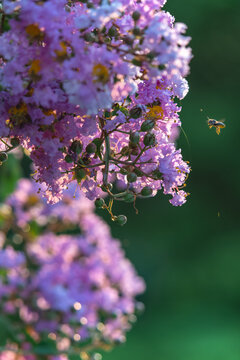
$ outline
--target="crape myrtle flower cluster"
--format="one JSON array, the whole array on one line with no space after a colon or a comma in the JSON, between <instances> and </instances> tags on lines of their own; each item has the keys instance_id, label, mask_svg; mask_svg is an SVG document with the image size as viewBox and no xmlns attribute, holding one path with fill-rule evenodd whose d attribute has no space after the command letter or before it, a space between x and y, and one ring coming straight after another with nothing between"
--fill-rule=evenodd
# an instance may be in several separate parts
<instances>
[{"instance_id":1,"label":"crape myrtle flower cluster","mask_svg":"<svg viewBox=\"0 0 240 360\"><path fill-rule=\"evenodd\" d=\"M182 189L190 169L187 163L183 161L181 151L176 149L172 136L181 125L179 117L180 108L174 99L183 99L188 91L188 84L185 78L189 71L191 51L188 45L190 39L184 35L186 25L174 22L174 18L167 12L163 10L164 0L120 1L94 0L90 1L42 0L4 0L1 7L0 34L0 136L5 144L0 154L0 162L7 160L7 153L20 144L26 149L35 166L34 180L47 186L44 194L52 204L62 198L63 191L71 181L77 183L88 199L97 200L97 205L108 209L114 221L118 218L111 212L113 200L132 202L138 197L154 196L161 189L172 197L170 201L174 206L181 205L186 201L187 193ZM116 179L121 185L121 191L112 191L112 184ZM101 198L104 192L108 193L111 202L107 206Z\"/></svg>"},{"instance_id":2,"label":"crape myrtle flower cluster","mask_svg":"<svg viewBox=\"0 0 240 360\"><path fill-rule=\"evenodd\" d=\"M22 179L14 192L0 208L0 219L1 223L0 240L0 323L7 329L0 341L0 346L6 349L0 357L1 360L14 359L26 359L30 360L43 359L43 355L50 355L45 359L54 360L65 360L77 354L84 360L100 360L99 354L95 354L96 349L108 350L118 343L125 342L125 334L130 328L142 306L136 299L137 295L143 293L145 286L143 280L137 276L132 264L125 257L119 241L112 238L108 227L94 212L94 204L83 196L75 200L70 190L64 194L62 202L54 205L48 205L37 192L37 184L26 179Z\"/></svg>"}]
</instances>

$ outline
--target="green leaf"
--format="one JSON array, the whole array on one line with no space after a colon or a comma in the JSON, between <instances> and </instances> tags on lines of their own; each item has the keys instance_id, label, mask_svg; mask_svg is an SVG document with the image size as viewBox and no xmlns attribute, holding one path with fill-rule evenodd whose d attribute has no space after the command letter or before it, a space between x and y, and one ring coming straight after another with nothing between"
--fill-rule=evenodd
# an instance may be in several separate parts
<instances>
[{"instance_id":1,"label":"green leaf","mask_svg":"<svg viewBox=\"0 0 240 360\"><path fill-rule=\"evenodd\" d=\"M16 335L16 332L12 324L8 318L3 316L0 316L0 346L2 346L6 345L7 341L18 343L19 341Z\"/></svg>"},{"instance_id":2,"label":"green leaf","mask_svg":"<svg viewBox=\"0 0 240 360\"><path fill-rule=\"evenodd\" d=\"M56 348L56 342L50 339L46 339L48 340L44 340L39 343L38 344L38 345L33 346L33 353L37 355L56 355L58 354L58 350Z\"/></svg>"},{"instance_id":3,"label":"green leaf","mask_svg":"<svg viewBox=\"0 0 240 360\"><path fill-rule=\"evenodd\" d=\"M81 359L80 355L76 354L71 354L73 355L68 355L68 359L71 360L80 360Z\"/></svg>"},{"instance_id":4,"label":"green leaf","mask_svg":"<svg viewBox=\"0 0 240 360\"><path fill-rule=\"evenodd\" d=\"M10 154L7 161L0 166L0 201L3 201L14 189L16 185L17 180L22 176L22 170L20 164L20 162L11 154Z\"/></svg>"}]
</instances>

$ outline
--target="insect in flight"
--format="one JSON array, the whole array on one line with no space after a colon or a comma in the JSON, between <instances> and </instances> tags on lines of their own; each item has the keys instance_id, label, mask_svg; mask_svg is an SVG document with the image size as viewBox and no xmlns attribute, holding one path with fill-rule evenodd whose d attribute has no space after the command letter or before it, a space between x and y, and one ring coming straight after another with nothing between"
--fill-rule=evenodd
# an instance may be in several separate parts
<instances>
[{"instance_id":1,"label":"insect in flight","mask_svg":"<svg viewBox=\"0 0 240 360\"><path fill-rule=\"evenodd\" d=\"M210 129L213 127L216 129L216 133L219 135L220 134L220 130L226 127L225 123L224 125L224 120L219 121L215 119L210 119L208 116L207 119L208 117L207 123ZM203 111L203 109L200 109L200 111Z\"/></svg>"},{"instance_id":2,"label":"insect in flight","mask_svg":"<svg viewBox=\"0 0 240 360\"><path fill-rule=\"evenodd\" d=\"M207 122L210 129L213 127L216 129L216 133L219 135L220 133L220 131L223 127L224 129L226 125L224 124L223 120L221 121L216 121L218 120L208 118L208 121Z\"/></svg>"}]
</instances>

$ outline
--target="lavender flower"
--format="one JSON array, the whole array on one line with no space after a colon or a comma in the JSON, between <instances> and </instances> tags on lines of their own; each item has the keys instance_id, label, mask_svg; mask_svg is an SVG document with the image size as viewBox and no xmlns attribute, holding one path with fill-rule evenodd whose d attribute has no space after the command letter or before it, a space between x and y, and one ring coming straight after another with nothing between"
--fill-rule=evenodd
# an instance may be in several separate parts
<instances>
[{"instance_id":1,"label":"lavender flower","mask_svg":"<svg viewBox=\"0 0 240 360\"><path fill-rule=\"evenodd\" d=\"M65 194L62 202L52 206L47 204L36 191L36 184L23 178L18 184L16 191L7 200L7 205L1 207L0 214L5 220L2 232L2 242L0 252L0 287L1 311L11 318L11 326L16 330L16 341L7 338L10 343L0 359L15 359L13 350L23 352L23 359L38 359L37 350L44 338L52 345L48 355L63 354L58 359L65 359L64 355L79 350L88 354L100 347L103 349L116 343L125 341L125 334L130 328L138 306L136 296L144 291L145 286L143 281L136 273L130 261L126 259L119 241L112 238L108 226L94 213L93 204L82 195L79 199L74 199L70 190ZM85 348L86 341L92 345Z\"/></svg>"},{"instance_id":2,"label":"lavender flower","mask_svg":"<svg viewBox=\"0 0 240 360\"><path fill-rule=\"evenodd\" d=\"M164 193L175 197L170 201L174 206L182 205L187 193L178 196L190 170L172 143L176 130L181 124L179 117L180 109L175 102L175 97L182 99L188 93L188 85L185 78L189 71L189 63L192 56L188 45L190 38L185 36L186 25L174 22L174 18L162 9L166 1L125 1L109 2L103 1L81 2L61 0L50 0L42 2L30 0L20 0L16 2L5 0L2 9L4 15L1 19L0 42L0 136L6 144L0 148L1 159L6 160L5 154L13 149L12 139L17 139L28 152L35 166L34 179L43 184L42 193L51 203L57 203L63 196L63 191L73 182L81 188L87 198L94 200L103 196L103 190L108 193L111 202L115 200L128 201L142 196L142 190L147 186L151 188L151 197L164 188ZM117 179L126 187L123 193L112 194L109 184ZM131 140L136 132L141 133L137 142ZM112 214L110 205L104 207L110 211L112 219L117 221L117 217Z\"/></svg>"}]
</instances>

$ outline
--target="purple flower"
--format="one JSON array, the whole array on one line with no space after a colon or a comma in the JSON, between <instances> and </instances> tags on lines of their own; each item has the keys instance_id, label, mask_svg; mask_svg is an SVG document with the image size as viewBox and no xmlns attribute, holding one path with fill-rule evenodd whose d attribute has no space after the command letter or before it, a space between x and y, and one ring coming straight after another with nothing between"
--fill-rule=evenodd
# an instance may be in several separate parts
<instances>
[{"instance_id":1,"label":"purple flower","mask_svg":"<svg viewBox=\"0 0 240 360\"><path fill-rule=\"evenodd\" d=\"M162 188L162 180L151 173L161 166L165 166L165 173L173 172L173 168L166 169L166 164L160 164L161 148L173 141L172 135L181 124L179 117L180 109L174 101L175 97L184 98L188 91L188 84L185 78L189 71L189 63L192 57L191 50L188 46L190 38L185 36L186 26L180 23L175 23L173 17L162 9L166 0L156 1L144 0L140 2L121 0L110 3L103 1L93 1L91 8L83 2L60 0L50 0L42 2L27 0L19 0L16 4L6 0L2 6L10 27L0 35L0 137L8 141L10 137L17 137L32 159L35 169L34 179L45 188L42 193L50 203L55 203L63 198L63 193L71 182L80 187L85 196L92 200L104 195L100 188L116 178L124 183L131 196L141 197L141 191L146 186L151 186L153 196ZM138 172L138 180L130 187L124 172ZM142 132L138 143L132 143L130 137L133 132ZM147 134L140 128L146 120L152 122L153 127L146 130ZM82 149L76 152L72 151L72 145L76 140L82 143ZM136 106L145 110L138 116L132 116L132 110ZM178 184L170 191L177 192L176 186L182 185L185 180L183 176L172 184ZM92 152L87 151L89 144ZM92 145L93 141L96 149Z\"/></svg>"},{"instance_id":2,"label":"purple flower","mask_svg":"<svg viewBox=\"0 0 240 360\"><path fill-rule=\"evenodd\" d=\"M135 314L138 304L135 297L145 291L145 285L142 279L137 275L133 266L126 258L119 241L112 238L108 225L93 213L93 204L82 195L75 198L73 188L64 194L62 202L55 205L48 205L36 190L36 183L21 178L15 191L7 200L9 208L5 216L6 220L16 232L11 242L7 236L2 236L2 248L0 252L0 292L1 308L5 313L15 316L14 324L20 329L21 342L31 349L31 341L24 335L30 326L33 335L37 340L47 335L54 338L58 349L64 344L66 352L73 341L80 344L88 339L97 344L122 342L131 326L131 318ZM22 248L21 253L15 249L20 243ZM66 234L74 228L74 235ZM36 231L36 222L38 226Z\"/></svg>"}]
</instances>

